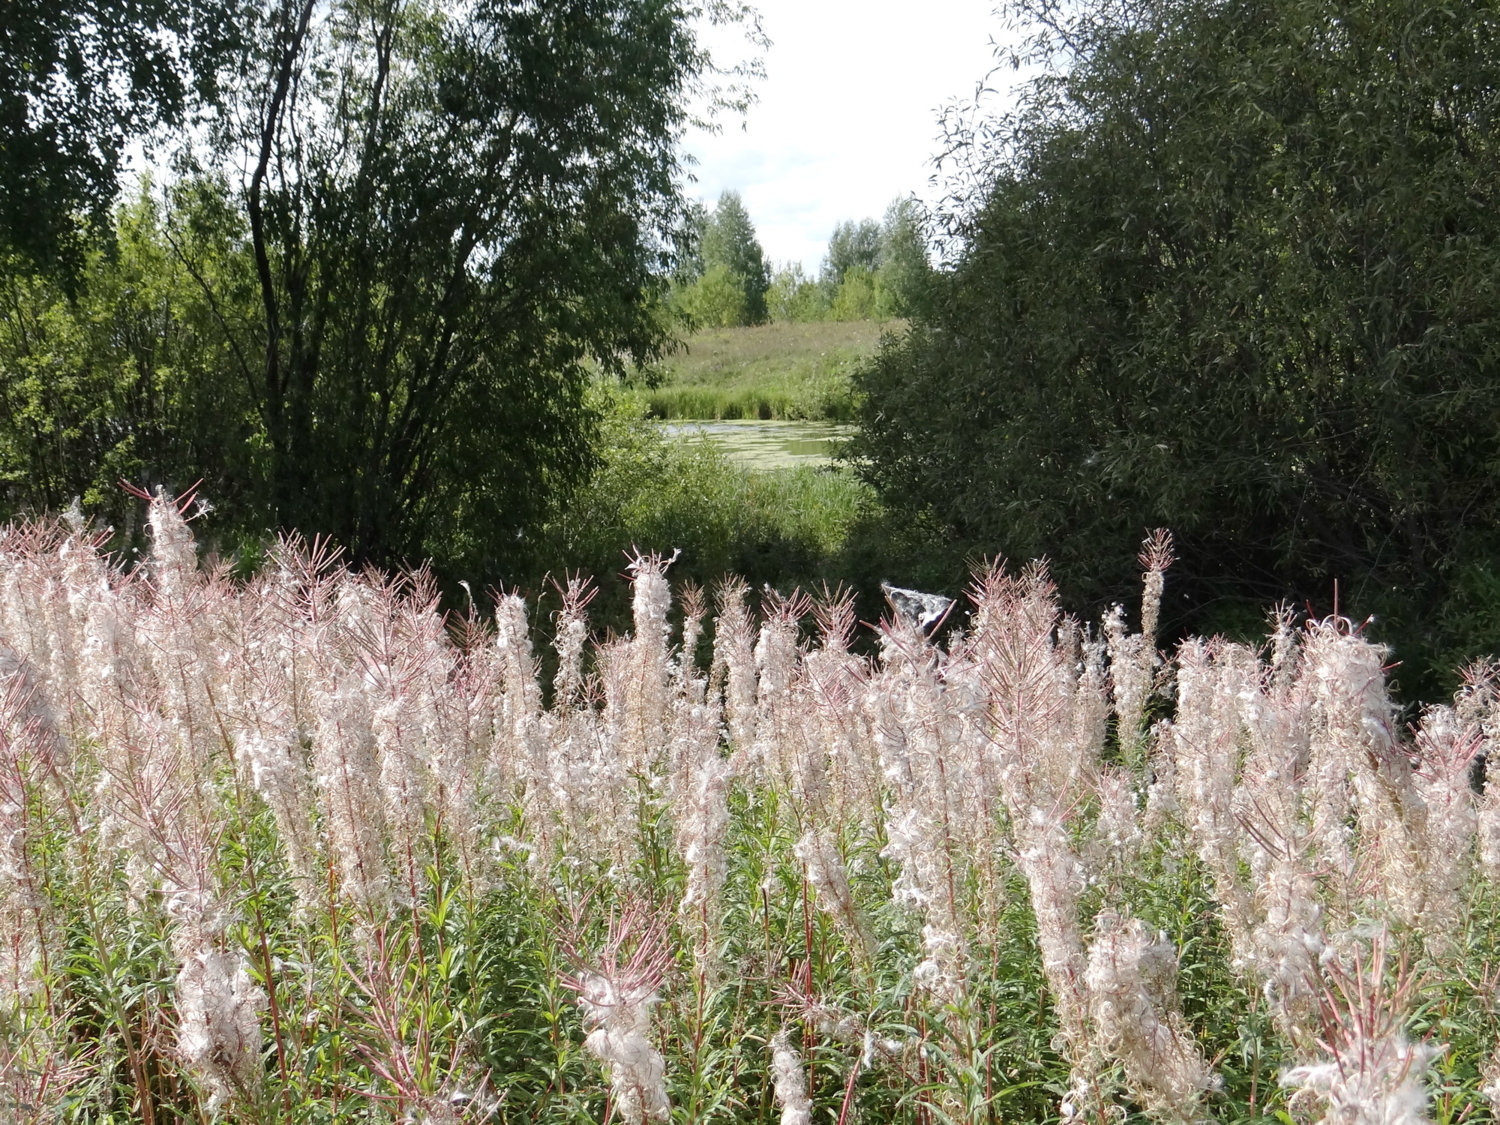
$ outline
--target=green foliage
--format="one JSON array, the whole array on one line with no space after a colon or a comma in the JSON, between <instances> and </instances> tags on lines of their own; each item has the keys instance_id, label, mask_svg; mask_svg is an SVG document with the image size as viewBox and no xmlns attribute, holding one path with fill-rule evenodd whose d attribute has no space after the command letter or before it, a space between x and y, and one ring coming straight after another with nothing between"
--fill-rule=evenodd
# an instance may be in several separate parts
<instances>
[{"instance_id":1,"label":"green foliage","mask_svg":"<svg viewBox=\"0 0 1500 1125\"><path fill-rule=\"evenodd\" d=\"M1146 526L1171 525L1182 557L1167 608L1174 628L1206 628L1238 607L1293 599L1340 612L1377 615L1377 635L1394 640L1406 691L1431 692L1435 662L1452 657L1482 574L1500 551L1500 437L1500 320L1493 281L1500 267L1499 146L1490 93L1500 82L1500 15L1491 3L1442 8L1401 0L1331 4L1268 0L1209 5L1086 5L1066 17L1047 7L1056 49L1072 68L1037 79L1016 114L955 139L977 176L974 194L952 217L963 251L902 336L856 381L865 401L856 449L870 481L896 510L931 513L967 548L1021 557L1048 555L1071 603L1086 607L1122 597L1136 577L1129 552ZM1471 654L1495 643L1471 633L1461 645Z\"/></svg>"},{"instance_id":2,"label":"green foliage","mask_svg":"<svg viewBox=\"0 0 1500 1125\"><path fill-rule=\"evenodd\" d=\"M967 560L932 550L936 530L926 521L892 517L848 468L829 466L754 471L733 463L711 442L667 439L655 424L642 420L628 401L609 409L600 450L601 465L566 510L546 527L534 545L535 570L510 577L540 595L548 588L545 576L579 571L596 577L604 594L592 615L597 626L623 630L629 626L629 590L623 567L635 550L682 551L673 576L708 586L737 573L758 589L767 584L785 592L843 585L855 592L862 620L877 621L885 611L881 581L960 594L968 578Z\"/></svg>"},{"instance_id":3,"label":"green foliage","mask_svg":"<svg viewBox=\"0 0 1500 1125\"><path fill-rule=\"evenodd\" d=\"M1223 652L1214 694L1292 716L1247 733L1239 710L1186 692L1179 718L1223 749L1221 776L1193 740L1156 725L1149 759L1127 766L1100 652L1054 646L1053 605L995 584L945 652L892 630L879 660L850 658L836 603L822 606L821 637L799 646L809 602L771 598L776 617L742 623L741 643L705 677L696 672L659 566L639 585L635 634L600 639L586 693L544 703L524 620L445 620L424 577L355 576L284 549L274 574L245 588L193 570L194 550L165 500L155 509L154 585L98 564L86 539L49 525L12 529L4 631L17 645L0 716L11 881L3 919L10 951L0 1009L7 1092L36 1118L73 1125L131 1121L378 1125L394 1121L558 1125L610 1121L632 1056L682 1122L769 1125L781 1118L767 1042L782 1031L819 1122L1051 1122L1071 1091L1091 1097L1100 1121L1270 1124L1322 1107L1283 1084L1290 1063L1340 1073L1342 1104L1450 1125L1474 1118L1496 1040L1497 901L1460 755L1439 756L1454 713L1433 714L1418 740L1392 739L1363 641L1332 625L1311 631L1280 684L1254 651ZM618 496L723 471L612 417ZM1359 808L1327 846L1318 814L1368 779L1451 800ZM1214 1079L1152 1104L1146 1080L1185 1072L1201 1052ZM1149 640L1117 637L1110 670L1158 668ZM754 673L751 727L722 705L725 682ZM1143 927L1133 951L1109 952L1122 916ZM792 482L761 506L773 520L807 490ZM1392 873L1405 899L1368 877L1396 841ZM1418 866L1409 845L1447 840L1454 853ZM1067 985L1090 1013L1065 1033ZM115 650L99 660L100 623L114 626ZM1184 779L1165 801L1158 767ZM69 609L102 594L105 615ZM1419 773L1414 748L1437 749Z\"/></svg>"},{"instance_id":4,"label":"green foliage","mask_svg":"<svg viewBox=\"0 0 1500 1125\"><path fill-rule=\"evenodd\" d=\"M767 309L769 318L775 322L805 323L818 321L826 318L828 303L826 292L818 283L807 277L800 262L793 261L785 264L774 272L767 294Z\"/></svg>"},{"instance_id":5,"label":"green foliage","mask_svg":"<svg viewBox=\"0 0 1500 1125\"><path fill-rule=\"evenodd\" d=\"M817 283L806 277L799 263L788 263L775 273L766 297L771 319L790 322L877 320L902 319L918 307L929 282L931 271L927 256L923 221L914 200L907 198L892 202L881 224L871 220L842 222L835 227Z\"/></svg>"},{"instance_id":6,"label":"green foliage","mask_svg":"<svg viewBox=\"0 0 1500 1125\"><path fill-rule=\"evenodd\" d=\"M759 324L765 321L765 292L771 283L750 216L737 192L724 192L718 199L718 205L703 225L702 256L705 281L715 270L738 286L741 293L737 321L712 321L713 326L728 327L732 324Z\"/></svg>"},{"instance_id":7,"label":"green foliage","mask_svg":"<svg viewBox=\"0 0 1500 1125\"><path fill-rule=\"evenodd\" d=\"M830 305L828 314L831 319L841 321L869 320L874 318L877 306L877 280L879 275L864 266L856 265L845 271Z\"/></svg>"},{"instance_id":8,"label":"green foliage","mask_svg":"<svg viewBox=\"0 0 1500 1125\"><path fill-rule=\"evenodd\" d=\"M589 354L615 367L657 355L665 332L648 299L660 287L658 243L669 232L678 206L676 136L701 58L683 9L649 0L620 0L584 7L515 5L496 1L447 10L416 5L357 5L348 20L283 28L298 46L290 64L280 53L257 59L270 89L294 67L300 74L297 100L281 108L258 87L244 92L242 107L250 119L279 121L275 141L299 140L274 161L258 133L223 138L225 158L253 169L246 187L252 240L264 310L260 364L251 373L267 448L266 505L275 524L334 534L356 560L384 563L432 557L449 572L488 576L589 469L591 419L584 402Z\"/></svg>"},{"instance_id":9,"label":"green foliage","mask_svg":"<svg viewBox=\"0 0 1500 1125\"><path fill-rule=\"evenodd\" d=\"M628 591L608 578L621 572L631 549L683 550L673 574L708 585L734 572L758 586L766 581L787 588L835 576L839 554L854 525L871 510L869 490L846 471L818 467L757 473L732 464L711 442L669 440L656 426L617 412L607 426L601 452L602 466L559 519L548 528L545 550L538 552L556 572L578 570L601 577L623 606Z\"/></svg>"},{"instance_id":10,"label":"green foliage","mask_svg":"<svg viewBox=\"0 0 1500 1125\"><path fill-rule=\"evenodd\" d=\"M930 283L932 271L927 252L924 224L915 199L897 199L887 208L881 228L879 264L876 279L875 316L880 319L907 318L919 308Z\"/></svg>"},{"instance_id":11,"label":"green foliage","mask_svg":"<svg viewBox=\"0 0 1500 1125\"><path fill-rule=\"evenodd\" d=\"M239 50L212 123L180 141L175 180L157 203L134 203L117 216L119 248L90 253L69 292L9 259L0 322L0 469L6 510L64 506L76 495L114 519L118 476L180 490L203 476L223 542L261 539L273 528L334 537L355 561L391 566L431 557L444 575L486 583L517 564L527 539L594 469L597 420L584 398L599 366L618 373L659 356L670 334L659 300L693 214L683 214L676 143L688 97L707 63L684 8L651 0L615 0L590 6L355 2L330 13L311 1L272 0L239 14Z\"/></svg>"},{"instance_id":12,"label":"green foliage","mask_svg":"<svg viewBox=\"0 0 1500 1125\"><path fill-rule=\"evenodd\" d=\"M70 283L84 256L83 225L107 229L124 150L159 124L181 125L197 97L212 101L220 62L240 43L242 6L232 0L135 0L127 5L106 0L28 0L6 6L0 26L0 255L16 253L31 267L46 269Z\"/></svg>"},{"instance_id":13,"label":"green foliage","mask_svg":"<svg viewBox=\"0 0 1500 1125\"><path fill-rule=\"evenodd\" d=\"M674 240L677 252L672 277L674 285L680 288L687 286L706 272L702 246L710 218L709 210L700 202L691 199L685 205Z\"/></svg>"},{"instance_id":14,"label":"green foliage","mask_svg":"<svg viewBox=\"0 0 1500 1125\"><path fill-rule=\"evenodd\" d=\"M715 264L686 286L675 292L672 302L687 322L705 328L727 328L748 323L747 302L744 282L723 264Z\"/></svg>"},{"instance_id":15,"label":"green foliage","mask_svg":"<svg viewBox=\"0 0 1500 1125\"><path fill-rule=\"evenodd\" d=\"M73 276L72 296L53 278L16 269L0 275L6 313L0 316L0 495L5 513L59 511L76 499L128 535L138 505L115 484L122 478L139 483L185 486L203 475L214 480L213 498L231 513L242 509L257 469L254 410L233 368L235 343L225 324L248 322L256 313L250 262L238 249L243 232L236 217L213 194L181 195L169 227L161 206L144 191L120 210L111 250L92 249Z\"/></svg>"},{"instance_id":16,"label":"green foliage","mask_svg":"<svg viewBox=\"0 0 1500 1125\"><path fill-rule=\"evenodd\" d=\"M827 252L823 263L822 276L825 286L836 290L851 269L859 268L873 274L880 267L881 237L881 226L871 218L856 222L852 220L837 224L829 240Z\"/></svg>"}]
</instances>

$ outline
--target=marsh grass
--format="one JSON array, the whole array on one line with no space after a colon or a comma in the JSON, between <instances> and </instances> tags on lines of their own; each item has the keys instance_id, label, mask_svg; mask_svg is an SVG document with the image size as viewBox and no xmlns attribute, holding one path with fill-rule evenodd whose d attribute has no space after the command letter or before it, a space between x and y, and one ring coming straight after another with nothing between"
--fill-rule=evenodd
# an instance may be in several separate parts
<instances>
[{"instance_id":1,"label":"marsh grass","mask_svg":"<svg viewBox=\"0 0 1500 1125\"><path fill-rule=\"evenodd\" d=\"M881 582L960 594L970 567L964 556L948 547L940 530L915 521L891 519L869 487L850 469L837 463L757 470L732 459L716 441L669 438L628 399L611 405L601 445L602 466L559 518L545 528L533 552L546 567L521 579L528 595L547 607L536 623L542 628L557 599L549 577L581 572L595 577L599 593L592 610L596 626L623 630L628 626L631 590L624 568L634 549L650 544L666 552L682 551L673 571L678 578L710 588L728 575L740 575L757 591L768 585L782 591L842 586L854 593L859 620L876 621L885 610Z\"/></svg>"},{"instance_id":2,"label":"marsh grass","mask_svg":"<svg viewBox=\"0 0 1500 1125\"><path fill-rule=\"evenodd\" d=\"M539 553L558 573L582 571L598 577L602 593L595 619L623 624L631 594L621 571L632 549L649 543L681 551L675 573L708 586L728 574L739 574L758 587L767 583L784 588L838 580L850 543L880 513L872 492L847 469L832 465L763 470L740 466L712 441L675 439L664 436L655 424L630 415L628 404L607 423L602 468L552 526Z\"/></svg>"},{"instance_id":3,"label":"marsh grass","mask_svg":"<svg viewBox=\"0 0 1500 1125\"><path fill-rule=\"evenodd\" d=\"M634 399L646 416L662 419L852 420L855 409L849 379L854 367L875 353L883 334L901 330L901 322L852 321L801 323L776 322L759 326L719 329L697 333L685 339L682 350L666 359L650 374L661 381L654 387L633 392Z\"/></svg>"}]
</instances>

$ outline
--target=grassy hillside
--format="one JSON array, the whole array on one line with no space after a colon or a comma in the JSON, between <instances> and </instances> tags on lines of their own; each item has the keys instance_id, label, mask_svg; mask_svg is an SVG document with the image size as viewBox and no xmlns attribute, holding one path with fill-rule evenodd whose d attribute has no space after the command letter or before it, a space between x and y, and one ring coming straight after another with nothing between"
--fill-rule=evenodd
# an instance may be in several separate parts
<instances>
[{"instance_id":1,"label":"grassy hillside","mask_svg":"<svg viewBox=\"0 0 1500 1125\"><path fill-rule=\"evenodd\" d=\"M848 380L854 365L875 352L882 334L899 329L901 322L853 322L783 323L706 331L687 338L683 350L662 363L662 382L654 389L635 392L649 416L668 419L804 419L849 420L853 412Z\"/></svg>"}]
</instances>

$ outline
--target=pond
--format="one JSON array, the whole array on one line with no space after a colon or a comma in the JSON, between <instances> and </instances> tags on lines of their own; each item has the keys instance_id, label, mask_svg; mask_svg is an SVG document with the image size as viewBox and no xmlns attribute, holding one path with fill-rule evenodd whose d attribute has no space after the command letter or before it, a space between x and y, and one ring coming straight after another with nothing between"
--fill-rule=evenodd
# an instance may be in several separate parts
<instances>
[{"instance_id":1,"label":"pond","mask_svg":"<svg viewBox=\"0 0 1500 1125\"><path fill-rule=\"evenodd\" d=\"M837 447L852 435L853 427L836 423L795 421L726 420L722 421L681 421L661 423L664 434L684 440L712 441L719 446L730 460L750 468L769 469L830 464Z\"/></svg>"}]
</instances>

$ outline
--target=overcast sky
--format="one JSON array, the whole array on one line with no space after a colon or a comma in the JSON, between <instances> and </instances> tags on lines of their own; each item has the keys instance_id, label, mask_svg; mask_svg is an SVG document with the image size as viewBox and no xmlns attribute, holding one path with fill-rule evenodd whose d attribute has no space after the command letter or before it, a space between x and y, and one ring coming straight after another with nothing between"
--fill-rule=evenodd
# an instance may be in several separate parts
<instances>
[{"instance_id":1,"label":"overcast sky","mask_svg":"<svg viewBox=\"0 0 1500 1125\"><path fill-rule=\"evenodd\" d=\"M938 150L939 112L946 103L973 100L977 85L995 66L993 40L1005 41L1006 29L991 0L755 0L772 47L763 54L768 78L757 85L759 101L742 120L726 116L722 135L691 134L684 147L699 160L692 192L711 205L725 189L739 190L771 261L800 260L811 273L817 269L833 226L844 219L879 218L892 199L910 193L931 199L932 159ZM748 49L714 30L708 40L718 57Z\"/></svg>"}]
</instances>

